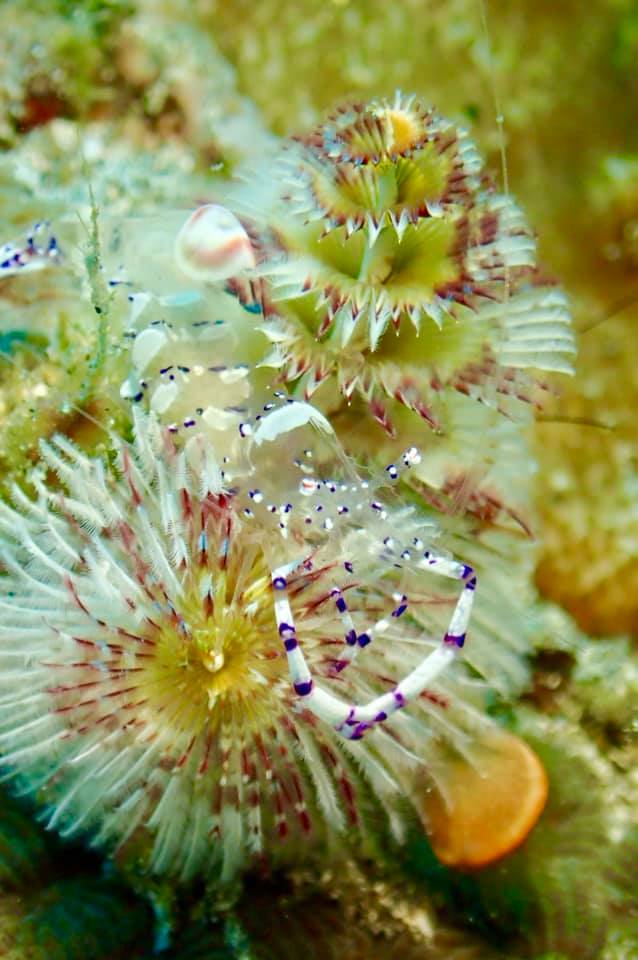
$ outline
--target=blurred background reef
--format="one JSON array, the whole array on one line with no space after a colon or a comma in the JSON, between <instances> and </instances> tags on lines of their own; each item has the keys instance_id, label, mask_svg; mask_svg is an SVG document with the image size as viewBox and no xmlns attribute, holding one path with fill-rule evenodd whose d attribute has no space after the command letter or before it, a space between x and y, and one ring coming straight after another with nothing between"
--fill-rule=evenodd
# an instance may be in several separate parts
<instances>
[{"instance_id":1,"label":"blurred background reef","mask_svg":"<svg viewBox=\"0 0 638 960\"><path fill-rule=\"evenodd\" d=\"M555 382L551 401L533 427L533 548L523 575L539 593L524 629L533 635L530 678L517 700L494 704L495 718L532 744L549 773L550 799L537 828L517 852L472 875L441 866L418 830L394 866L349 862L345 870L250 877L237 904L213 903L192 888L179 897L42 832L22 799L2 795L0 819L0 953L12 960L133 957L284 959L298 957L553 960L638 959L638 655L638 430L634 417L638 401L638 5L635 0L549 1L543 0L352 0L138 0L35 0L28 4L2 0L0 7L0 242L18 239L35 221L89 209L88 181L100 212L141 215L210 199L238 165L267 153L275 138L306 130L339 101L413 92L469 129L497 182L503 177L497 112L503 113L509 187L538 235L540 262L571 298L578 341L576 377ZM100 383L77 360L78 342L91 351L95 316L62 281L51 288L36 274L0 285L0 486L21 460L32 462L42 432L81 430L64 398L91 395L90 414L100 417ZM109 379L108 363L94 374Z\"/></svg>"}]
</instances>

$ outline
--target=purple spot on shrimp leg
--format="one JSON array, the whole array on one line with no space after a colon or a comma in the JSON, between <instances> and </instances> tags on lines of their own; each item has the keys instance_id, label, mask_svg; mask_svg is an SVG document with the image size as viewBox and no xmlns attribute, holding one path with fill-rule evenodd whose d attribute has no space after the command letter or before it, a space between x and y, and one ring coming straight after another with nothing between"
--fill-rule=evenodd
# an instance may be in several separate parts
<instances>
[{"instance_id":1,"label":"purple spot on shrimp leg","mask_svg":"<svg viewBox=\"0 0 638 960\"><path fill-rule=\"evenodd\" d=\"M460 649L464 646L466 635L465 633L459 635L455 635L446 633L444 637L444 643L449 646L454 646Z\"/></svg>"}]
</instances>

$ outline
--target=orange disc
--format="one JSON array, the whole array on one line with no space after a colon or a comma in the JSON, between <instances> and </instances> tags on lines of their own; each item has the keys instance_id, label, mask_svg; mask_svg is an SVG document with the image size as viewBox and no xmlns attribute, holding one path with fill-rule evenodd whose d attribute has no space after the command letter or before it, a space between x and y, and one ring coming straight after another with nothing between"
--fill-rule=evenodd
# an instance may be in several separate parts
<instances>
[{"instance_id":1,"label":"orange disc","mask_svg":"<svg viewBox=\"0 0 638 960\"><path fill-rule=\"evenodd\" d=\"M536 823L545 805L548 791L547 776L540 760L525 742L511 733L496 728L486 734L472 751L471 761L457 755L437 769L437 784L420 797L421 810L434 852L441 863L458 868L474 869L485 866L508 854L522 843Z\"/></svg>"}]
</instances>

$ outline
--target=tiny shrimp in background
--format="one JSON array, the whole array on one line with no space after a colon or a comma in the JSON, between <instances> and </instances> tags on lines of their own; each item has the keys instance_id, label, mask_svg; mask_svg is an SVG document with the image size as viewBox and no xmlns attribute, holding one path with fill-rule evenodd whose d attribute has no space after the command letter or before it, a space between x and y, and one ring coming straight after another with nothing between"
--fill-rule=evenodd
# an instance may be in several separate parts
<instances>
[{"instance_id":1,"label":"tiny shrimp in background","mask_svg":"<svg viewBox=\"0 0 638 960\"><path fill-rule=\"evenodd\" d=\"M48 222L42 221L34 224L26 235L24 243L15 244L10 242L6 243L0 247L0 279L27 272L31 272L44 269L58 262L61 258L61 254L57 239L51 230Z\"/></svg>"}]
</instances>

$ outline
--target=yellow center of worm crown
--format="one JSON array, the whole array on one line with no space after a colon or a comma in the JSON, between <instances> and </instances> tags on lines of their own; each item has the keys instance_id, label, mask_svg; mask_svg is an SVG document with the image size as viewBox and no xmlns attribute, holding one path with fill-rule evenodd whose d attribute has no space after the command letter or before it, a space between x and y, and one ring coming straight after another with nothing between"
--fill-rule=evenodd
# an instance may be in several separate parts
<instances>
[{"instance_id":1,"label":"yellow center of worm crown","mask_svg":"<svg viewBox=\"0 0 638 960\"><path fill-rule=\"evenodd\" d=\"M212 580L195 577L182 597L177 619L166 617L156 638L153 655L143 661L144 678L142 682L151 708L176 730L196 735L206 728L230 721L239 710L244 722L259 723L272 711L280 682L285 682L286 664L281 651L272 606L270 582L263 559L259 558L248 570L216 571Z\"/></svg>"}]
</instances>

